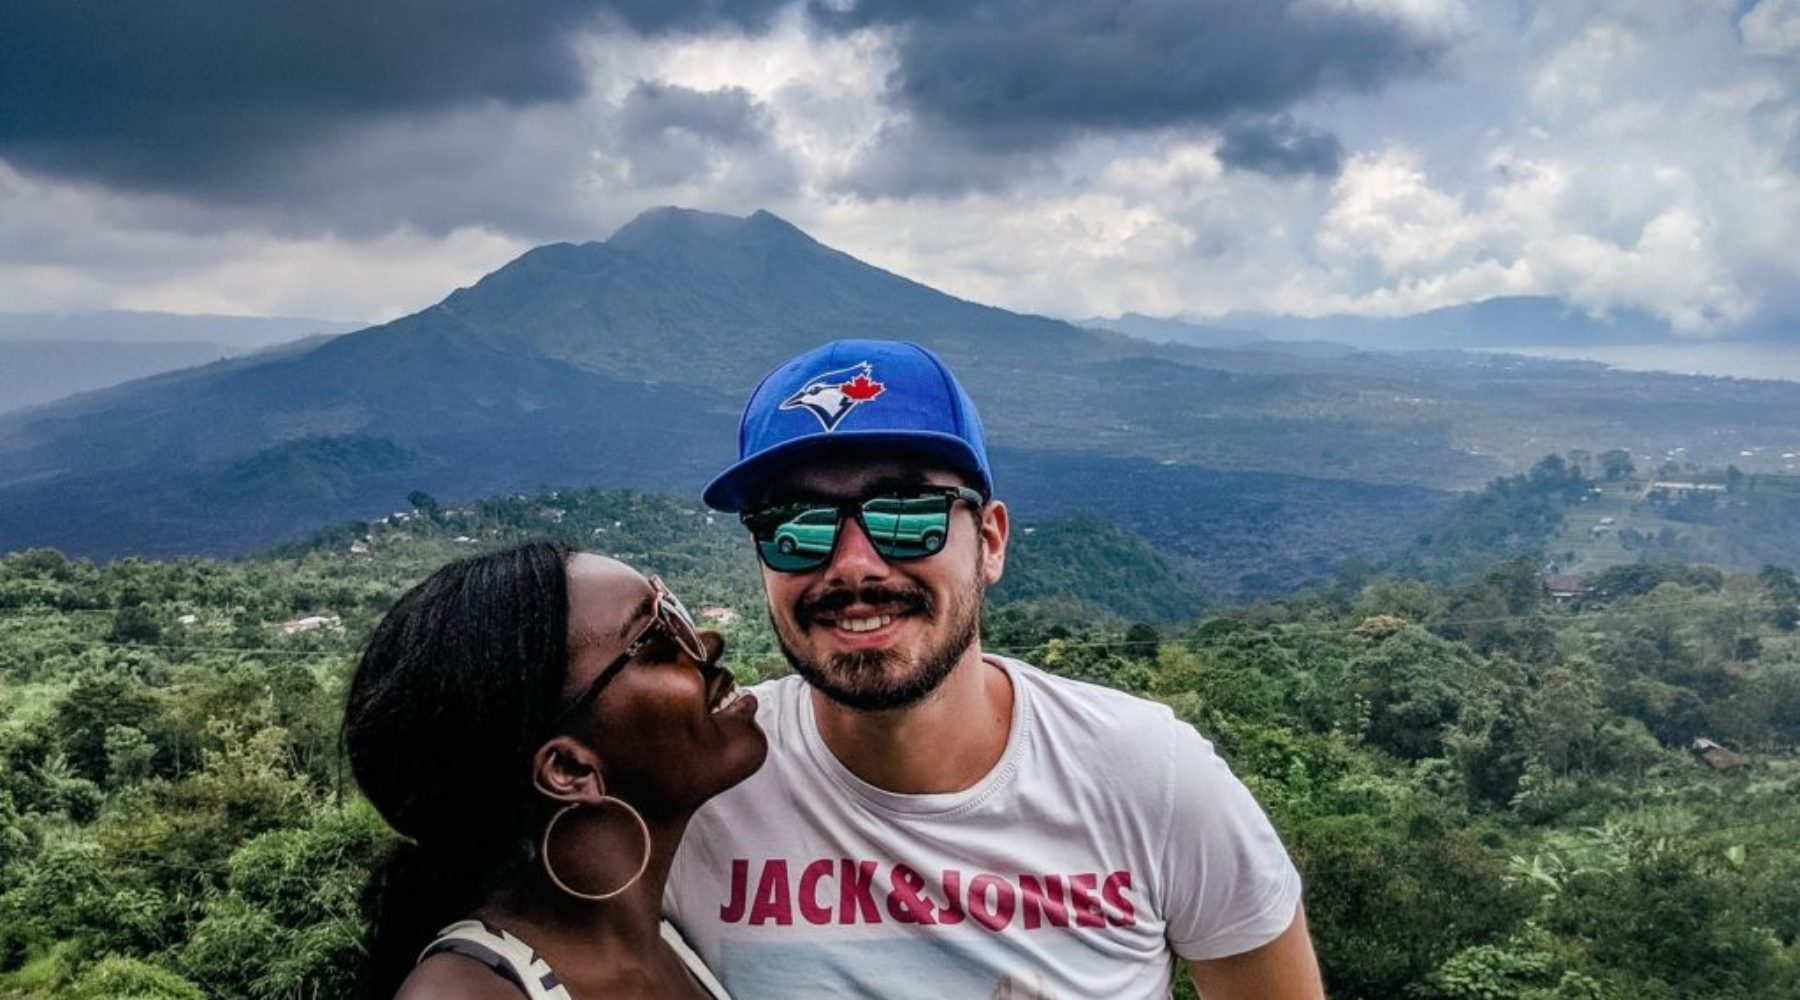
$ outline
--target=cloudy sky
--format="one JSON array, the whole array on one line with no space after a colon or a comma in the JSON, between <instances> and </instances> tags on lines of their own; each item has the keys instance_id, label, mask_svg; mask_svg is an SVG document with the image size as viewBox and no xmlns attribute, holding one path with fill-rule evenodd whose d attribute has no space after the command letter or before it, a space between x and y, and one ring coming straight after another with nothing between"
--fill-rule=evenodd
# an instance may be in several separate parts
<instances>
[{"instance_id":1,"label":"cloudy sky","mask_svg":"<svg viewBox=\"0 0 1800 1000\"><path fill-rule=\"evenodd\" d=\"M1505 294L1554 294L1587 311L1645 310L1696 338L1800 316L1800 0L437 0L161 0L11 0L0 42L0 312L121 308L376 320L423 307L537 243L601 239L641 210L666 203L740 214L765 207L855 256L972 299L1045 314L1406 313Z\"/></svg>"}]
</instances>

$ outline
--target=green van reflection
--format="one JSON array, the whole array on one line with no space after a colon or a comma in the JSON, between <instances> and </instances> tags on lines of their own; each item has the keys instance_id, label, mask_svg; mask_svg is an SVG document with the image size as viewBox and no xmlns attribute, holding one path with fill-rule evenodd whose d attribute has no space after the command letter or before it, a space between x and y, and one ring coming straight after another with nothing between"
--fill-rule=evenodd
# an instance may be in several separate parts
<instances>
[{"instance_id":1,"label":"green van reflection","mask_svg":"<svg viewBox=\"0 0 1800 1000\"><path fill-rule=\"evenodd\" d=\"M879 498L868 501L862 507L862 520L875 547L882 555L907 557L935 553L943 546L947 525L948 498L932 496L907 500ZM772 541L779 553L791 555L797 553L826 554L834 547L838 514L834 508L819 508L805 511L776 528Z\"/></svg>"}]
</instances>

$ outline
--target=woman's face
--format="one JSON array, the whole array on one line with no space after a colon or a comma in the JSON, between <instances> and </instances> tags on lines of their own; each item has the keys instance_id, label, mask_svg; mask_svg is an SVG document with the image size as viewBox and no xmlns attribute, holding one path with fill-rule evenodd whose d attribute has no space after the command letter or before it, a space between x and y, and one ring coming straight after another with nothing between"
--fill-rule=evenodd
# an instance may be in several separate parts
<instances>
[{"instance_id":1,"label":"woman's face","mask_svg":"<svg viewBox=\"0 0 1800 1000\"><path fill-rule=\"evenodd\" d=\"M724 643L714 631L700 633L707 653L703 662L685 651L662 624L647 626L657 614L657 597L649 580L625 564L595 554L579 553L568 561L570 666L564 687L565 700L577 697L642 634L640 650L567 725L567 731L583 739L600 755L608 794L623 798L647 814L687 811L752 774L764 761L768 744L755 720L756 698L736 691L731 674L717 663Z\"/></svg>"}]
</instances>

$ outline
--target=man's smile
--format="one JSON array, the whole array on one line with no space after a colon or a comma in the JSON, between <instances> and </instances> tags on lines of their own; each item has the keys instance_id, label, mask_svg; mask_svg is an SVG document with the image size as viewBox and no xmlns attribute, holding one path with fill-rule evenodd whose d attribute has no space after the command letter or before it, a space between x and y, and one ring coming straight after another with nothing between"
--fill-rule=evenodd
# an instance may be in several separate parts
<instances>
[{"instance_id":1,"label":"man's smile","mask_svg":"<svg viewBox=\"0 0 1800 1000\"><path fill-rule=\"evenodd\" d=\"M847 631L860 633L873 631L886 625L893 621L893 615L878 615L865 618L846 618L840 621L833 623L826 619L821 619L825 623Z\"/></svg>"},{"instance_id":2,"label":"man's smile","mask_svg":"<svg viewBox=\"0 0 1800 1000\"><path fill-rule=\"evenodd\" d=\"M827 641L841 648L857 650L875 649L893 644L906 624L918 617L916 613L894 607L871 608L867 606L854 606L841 612L817 615L811 624L824 632Z\"/></svg>"},{"instance_id":3,"label":"man's smile","mask_svg":"<svg viewBox=\"0 0 1800 1000\"><path fill-rule=\"evenodd\" d=\"M817 625L835 631L859 634L881 630L900 620L921 614L930 618L931 600L924 591L916 588L870 587L858 592L842 589L832 590L816 597L802 599L795 608L795 620L803 626Z\"/></svg>"}]
</instances>

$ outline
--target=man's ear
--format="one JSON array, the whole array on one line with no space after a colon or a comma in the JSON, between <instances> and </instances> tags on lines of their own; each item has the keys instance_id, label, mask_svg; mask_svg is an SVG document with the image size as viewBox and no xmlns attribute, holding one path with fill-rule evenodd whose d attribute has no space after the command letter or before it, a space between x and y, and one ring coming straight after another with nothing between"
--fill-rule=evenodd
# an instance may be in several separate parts
<instances>
[{"instance_id":1,"label":"man's ear","mask_svg":"<svg viewBox=\"0 0 1800 1000\"><path fill-rule=\"evenodd\" d=\"M544 743L533 756L533 782L538 791L557 802L597 803L604 794L604 783L601 774L601 762L597 754L579 740L569 736L558 736Z\"/></svg>"},{"instance_id":2,"label":"man's ear","mask_svg":"<svg viewBox=\"0 0 1800 1000\"><path fill-rule=\"evenodd\" d=\"M991 500L982 507L979 527L981 542L981 572L985 584L991 586L999 582L1004 570L1007 542L1009 535L1009 514L1003 501Z\"/></svg>"}]
</instances>

